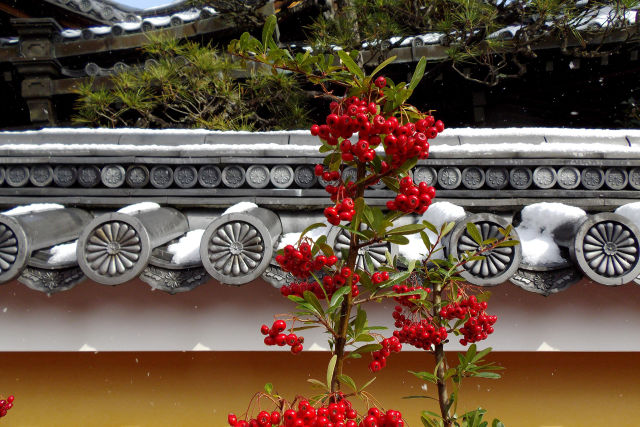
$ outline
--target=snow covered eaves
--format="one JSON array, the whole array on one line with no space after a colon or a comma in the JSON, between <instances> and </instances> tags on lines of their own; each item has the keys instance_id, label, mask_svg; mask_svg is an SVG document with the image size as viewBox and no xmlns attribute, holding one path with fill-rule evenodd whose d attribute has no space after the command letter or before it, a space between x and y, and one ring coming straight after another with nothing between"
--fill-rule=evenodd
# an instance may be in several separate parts
<instances>
[{"instance_id":1,"label":"snow covered eaves","mask_svg":"<svg viewBox=\"0 0 640 427\"><path fill-rule=\"evenodd\" d=\"M223 283L243 285L261 278L277 287L294 280L281 271L273 259L276 250L298 241L302 230L312 223L323 221L321 210L285 211L270 210L240 202L231 208L232 215L218 210L204 210L181 212L147 202L114 211L97 212L93 219L74 225L77 238L60 237L52 240L58 243L28 252L27 258L16 261L23 264L12 267L0 277L0 283L15 279L35 290L50 293L69 290L87 277L99 283L112 285L128 283L138 276L154 289L172 293L184 292L211 281L208 272ZM640 203L630 203L619 208L615 214L590 214L571 205L558 203L536 203L526 206L515 220L489 213L472 213L452 203L436 201L422 217L413 216L402 219L402 224L428 221L438 228L448 222L456 223L450 234L438 247L437 259L450 254L457 256L456 248L466 248L471 240L463 235L469 222L476 225L484 238L497 237L485 235L513 223L520 246L499 252L492 267L475 269L471 265L463 275L470 283L480 286L493 286L510 282L526 290L547 295L559 292L587 277L591 281L605 285L620 285L637 279L640 272L640 231L637 227L640 217ZM24 208L10 220L0 215L2 225L14 232L27 234L15 248L43 239L36 231L48 226L54 214L34 207ZM421 239L411 235L410 243L399 248L392 246L387 250L399 254L404 262L411 259L421 261L427 251ZM324 235L335 252L342 247L341 230L325 223L325 228L312 230L307 236L313 240ZM600 243L617 262L620 271L601 263L590 252L597 251ZM71 219L82 211L60 208L55 215ZM112 271L109 263L99 256L102 250L116 258ZM240 269L227 252L240 256ZM56 224L61 229L73 226L62 221ZM183 223L177 232L176 214ZM596 239L616 241L617 246ZM193 224L193 230L185 227L186 221ZM147 239L152 248L139 243ZM486 260L492 259L491 252L486 252ZM436 235L429 235L430 241L435 242ZM28 216L28 226L21 220ZM122 261L121 268L117 267L117 259ZM259 239L260 245L249 245Z\"/></svg>"},{"instance_id":2,"label":"snow covered eaves","mask_svg":"<svg viewBox=\"0 0 640 427\"><path fill-rule=\"evenodd\" d=\"M319 140L307 131L235 132L199 130L93 129L50 128L37 131L9 132L0 132L0 154L5 155L25 155L31 153L45 152L51 155L62 155L74 153L94 154L116 152L123 154L151 153L163 156L181 154L193 156L218 155L233 153L237 155L282 155L285 149L289 155L318 156ZM447 129L431 142L431 153L434 158L482 156L507 157L571 157L640 158L640 131L629 129L615 130L595 129L539 128L520 128L486 129L462 128L458 129Z\"/></svg>"}]
</instances>

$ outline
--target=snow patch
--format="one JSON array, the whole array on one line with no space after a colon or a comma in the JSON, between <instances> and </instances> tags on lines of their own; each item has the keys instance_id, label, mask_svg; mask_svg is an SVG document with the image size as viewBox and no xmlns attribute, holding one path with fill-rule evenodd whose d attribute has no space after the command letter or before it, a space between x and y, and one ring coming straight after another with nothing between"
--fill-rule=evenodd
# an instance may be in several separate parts
<instances>
[{"instance_id":1,"label":"snow patch","mask_svg":"<svg viewBox=\"0 0 640 427\"><path fill-rule=\"evenodd\" d=\"M450 222L454 222L465 216L465 212L463 208L449 202L436 202L429 206L429 209L418 219L417 223L421 223L423 220L433 224L439 231L443 224ZM426 254L426 248L419 234L415 234L406 236L409 240L408 245L398 245L400 255L410 260L417 259L422 259ZM444 256L441 244L440 242L433 251L432 258L438 259L442 259ZM434 243L438 236L425 228L425 232L429 238L430 242Z\"/></svg>"},{"instance_id":2,"label":"snow patch","mask_svg":"<svg viewBox=\"0 0 640 427\"><path fill-rule=\"evenodd\" d=\"M308 351L328 351L328 348L322 346L316 342L314 342L308 349Z\"/></svg>"},{"instance_id":3,"label":"snow patch","mask_svg":"<svg viewBox=\"0 0 640 427\"><path fill-rule=\"evenodd\" d=\"M625 217L631 221L635 225L640 229L640 202L634 202L636 203L631 203L621 206L615 210L615 213Z\"/></svg>"},{"instance_id":4,"label":"snow patch","mask_svg":"<svg viewBox=\"0 0 640 427\"><path fill-rule=\"evenodd\" d=\"M130 215L135 214L141 212L155 210L160 208L160 204L153 202L142 202L126 206L118 210L117 212Z\"/></svg>"},{"instance_id":5,"label":"snow patch","mask_svg":"<svg viewBox=\"0 0 640 427\"><path fill-rule=\"evenodd\" d=\"M255 203L249 202L240 202L230 207L224 211L222 215L225 215L235 213L241 213L249 210L258 207Z\"/></svg>"},{"instance_id":6,"label":"snow patch","mask_svg":"<svg viewBox=\"0 0 640 427\"><path fill-rule=\"evenodd\" d=\"M283 249L285 246L290 245L296 246L297 243L301 236L302 232L293 232L282 235L277 247L277 250ZM305 236L311 238L314 242L321 236L327 234L329 230L329 226L325 223L325 227L319 227L310 231L305 234Z\"/></svg>"},{"instance_id":7,"label":"snow patch","mask_svg":"<svg viewBox=\"0 0 640 427\"><path fill-rule=\"evenodd\" d=\"M33 213L47 211L51 210L64 209L64 205L49 203L37 203L28 205L19 206L7 211L1 213L4 215L11 216Z\"/></svg>"},{"instance_id":8,"label":"snow patch","mask_svg":"<svg viewBox=\"0 0 640 427\"><path fill-rule=\"evenodd\" d=\"M47 263L51 265L54 265L72 262L76 262L77 260L76 252L77 244L77 240L70 243L66 243L54 246L49 250L52 255L48 260Z\"/></svg>"},{"instance_id":9,"label":"snow patch","mask_svg":"<svg viewBox=\"0 0 640 427\"><path fill-rule=\"evenodd\" d=\"M558 264L563 264L567 261L561 256L560 249L553 239L553 233L561 225L579 220L586 216L586 212L579 208L559 203L550 203L545 202L528 205L521 211L522 223L516 228L522 249L523 263L528 265L547 266Z\"/></svg>"},{"instance_id":10,"label":"snow patch","mask_svg":"<svg viewBox=\"0 0 640 427\"><path fill-rule=\"evenodd\" d=\"M554 347L553 347L546 342L543 341L537 349L536 351L542 351L540 352L547 351L558 351L560 350Z\"/></svg>"},{"instance_id":11,"label":"snow patch","mask_svg":"<svg viewBox=\"0 0 640 427\"><path fill-rule=\"evenodd\" d=\"M201 259L199 250L202 236L205 230L203 229L197 229L188 232L178 240L178 242L168 246L167 251L173 255L172 262L176 264L187 264L198 263Z\"/></svg>"},{"instance_id":12,"label":"snow patch","mask_svg":"<svg viewBox=\"0 0 640 427\"><path fill-rule=\"evenodd\" d=\"M199 342L193 347L192 351L209 351L212 349L208 347Z\"/></svg>"},{"instance_id":13,"label":"snow patch","mask_svg":"<svg viewBox=\"0 0 640 427\"><path fill-rule=\"evenodd\" d=\"M85 343L80 347L78 351L87 352L97 352L97 350L96 348L89 345L90 344Z\"/></svg>"}]
</instances>

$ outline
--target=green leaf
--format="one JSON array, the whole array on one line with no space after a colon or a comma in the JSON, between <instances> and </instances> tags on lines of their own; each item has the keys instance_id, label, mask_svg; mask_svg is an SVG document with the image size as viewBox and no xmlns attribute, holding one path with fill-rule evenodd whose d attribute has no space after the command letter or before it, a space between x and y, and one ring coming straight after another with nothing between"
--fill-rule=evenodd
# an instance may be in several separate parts
<instances>
[{"instance_id":1,"label":"green leaf","mask_svg":"<svg viewBox=\"0 0 640 427\"><path fill-rule=\"evenodd\" d=\"M404 162L395 172L399 175L406 173L416 165L418 160L418 157L412 157Z\"/></svg>"},{"instance_id":2,"label":"green leaf","mask_svg":"<svg viewBox=\"0 0 640 427\"><path fill-rule=\"evenodd\" d=\"M307 381L327 391L329 391L329 387L327 385L316 379L307 379Z\"/></svg>"},{"instance_id":3,"label":"green leaf","mask_svg":"<svg viewBox=\"0 0 640 427\"><path fill-rule=\"evenodd\" d=\"M483 244L482 243L482 238L481 234L479 230L475 224L470 222L466 224L466 226L467 232L472 239L479 245Z\"/></svg>"},{"instance_id":4,"label":"green leaf","mask_svg":"<svg viewBox=\"0 0 640 427\"><path fill-rule=\"evenodd\" d=\"M405 273L399 273L395 275L392 276L389 281L383 284L382 287L387 288L405 281L406 280L410 277L411 273L407 272L403 272Z\"/></svg>"},{"instance_id":5,"label":"green leaf","mask_svg":"<svg viewBox=\"0 0 640 427\"><path fill-rule=\"evenodd\" d=\"M497 373L493 372L490 372L482 371L480 372L475 372L471 374L471 376L480 378L497 379L501 378L501 375Z\"/></svg>"},{"instance_id":6,"label":"green leaf","mask_svg":"<svg viewBox=\"0 0 640 427\"><path fill-rule=\"evenodd\" d=\"M366 353L370 353L379 350L383 347L379 344L366 344L352 351L352 353L361 353L359 354Z\"/></svg>"},{"instance_id":7,"label":"green leaf","mask_svg":"<svg viewBox=\"0 0 640 427\"><path fill-rule=\"evenodd\" d=\"M301 234L299 240L301 240L306 234L312 230L323 227L326 227L326 224L322 223L314 223L304 229Z\"/></svg>"},{"instance_id":8,"label":"green leaf","mask_svg":"<svg viewBox=\"0 0 640 427\"><path fill-rule=\"evenodd\" d=\"M271 383L266 383L264 387L265 392L268 394L272 394L273 388L273 384Z\"/></svg>"},{"instance_id":9,"label":"green leaf","mask_svg":"<svg viewBox=\"0 0 640 427\"><path fill-rule=\"evenodd\" d=\"M357 392L357 387L354 381L351 377L348 376L343 374L339 374L337 377L340 382L345 384L349 386L354 392Z\"/></svg>"},{"instance_id":10,"label":"green leaf","mask_svg":"<svg viewBox=\"0 0 640 427\"><path fill-rule=\"evenodd\" d=\"M348 53L343 50L338 50L337 52L339 57L341 61L347 68L351 73L361 79L364 79L364 73L362 70L355 62Z\"/></svg>"},{"instance_id":11,"label":"green leaf","mask_svg":"<svg viewBox=\"0 0 640 427\"><path fill-rule=\"evenodd\" d=\"M358 197L355 201L354 206L355 214L352 220L352 225L354 229L359 229L360 224L362 221L362 217L364 213L365 207L365 201L363 197Z\"/></svg>"},{"instance_id":12,"label":"green leaf","mask_svg":"<svg viewBox=\"0 0 640 427\"><path fill-rule=\"evenodd\" d=\"M396 192L399 192L399 185L397 179L389 177L381 177L382 180L388 188Z\"/></svg>"},{"instance_id":13,"label":"green leaf","mask_svg":"<svg viewBox=\"0 0 640 427\"><path fill-rule=\"evenodd\" d=\"M357 342L374 342L375 340L376 339L372 336L366 333L363 333L359 335L355 338L356 343Z\"/></svg>"},{"instance_id":14,"label":"green leaf","mask_svg":"<svg viewBox=\"0 0 640 427\"><path fill-rule=\"evenodd\" d=\"M369 272L375 272L376 269L371 256L368 251L365 251L364 256L365 261L367 268Z\"/></svg>"},{"instance_id":15,"label":"green leaf","mask_svg":"<svg viewBox=\"0 0 640 427\"><path fill-rule=\"evenodd\" d=\"M387 232L388 235L407 235L414 234L425 229L425 225L421 224L406 224L408 225L401 226L388 231Z\"/></svg>"},{"instance_id":16,"label":"green leaf","mask_svg":"<svg viewBox=\"0 0 640 427\"><path fill-rule=\"evenodd\" d=\"M408 396L403 396L402 399L427 399L438 400L430 396L424 395L410 395Z\"/></svg>"},{"instance_id":17,"label":"green leaf","mask_svg":"<svg viewBox=\"0 0 640 427\"><path fill-rule=\"evenodd\" d=\"M329 257L334 255L334 252L332 247L325 243L317 243L325 256Z\"/></svg>"},{"instance_id":18,"label":"green leaf","mask_svg":"<svg viewBox=\"0 0 640 427\"><path fill-rule=\"evenodd\" d=\"M289 295L287 298L292 301L296 303L300 303L304 302L304 299L296 295Z\"/></svg>"},{"instance_id":19,"label":"green leaf","mask_svg":"<svg viewBox=\"0 0 640 427\"><path fill-rule=\"evenodd\" d=\"M437 380L437 376L429 372L423 372L407 371L422 380L437 384L438 378Z\"/></svg>"},{"instance_id":20,"label":"green leaf","mask_svg":"<svg viewBox=\"0 0 640 427\"><path fill-rule=\"evenodd\" d=\"M490 347L487 348L481 351L476 354L471 358L467 359L472 363L474 363L480 360L492 351L492 348ZM474 346L476 345L474 344L473 344Z\"/></svg>"},{"instance_id":21,"label":"green leaf","mask_svg":"<svg viewBox=\"0 0 640 427\"><path fill-rule=\"evenodd\" d=\"M363 310L359 305L357 308L357 313L356 317L354 321L354 336L358 336L363 332L367 322L367 315L365 310Z\"/></svg>"},{"instance_id":22,"label":"green leaf","mask_svg":"<svg viewBox=\"0 0 640 427\"><path fill-rule=\"evenodd\" d=\"M400 235L392 235L384 238L384 240L393 243L400 245L405 245L409 243L409 239L404 236Z\"/></svg>"},{"instance_id":23,"label":"green leaf","mask_svg":"<svg viewBox=\"0 0 640 427\"><path fill-rule=\"evenodd\" d=\"M272 43L270 43L277 24L277 19L275 15L270 15L266 20L263 28L262 35L262 45L266 52L267 47L271 47Z\"/></svg>"},{"instance_id":24,"label":"green leaf","mask_svg":"<svg viewBox=\"0 0 640 427\"><path fill-rule=\"evenodd\" d=\"M327 372L327 382L326 380L327 389L330 389L331 383L337 360L337 355L333 355L329 362Z\"/></svg>"},{"instance_id":25,"label":"green leaf","mask_svg":"<svg viewBox=\"0 0 640 427\"><path fill-rule=\"evenodd\" d=\"M303 294L304 299L317 311L320 316L324 316L324 311L316 295L312 292L308 291L304 291Z\"/></svg>"},{"instance_id":26,"label":"green leaf","mask_svg":"<svg viewBox=\"0 0 640 427\"><path fill-rule=\"evenodd\" d=\"M326 153L334 150L335 148L329 145L325 144L321 145L318 150L321 153Z\"/></svg>"},{"instance_id":27,"label":"green leaf","mask_svg":"<svg viewBox=\"0 0 640 427\"><path fill-rule=\"evenodd\" d=\"M433 234L438 235L439 233L435 226L427 221L423 221L423 223L427 229L433 233Z\"/></svg>"},{"instance_id":28,"label":"green leaf","mask_svg":"<svg viewBox=\"0 0 640 427\"><path fill-rule=\"evenodd\" d=\"M426 66L427 61L425 57L422 57L419 61L412 77L408 88L412 91L415 89L423 77L425 72Z\"/></svg>"},{"instance_id":29,"label":"green leaf","mask_svg":"<svg viewBox=\"0 0 640 427\"><path fill-rule=\"evenodd\" d=\"M455 227L456 223L454 222L448 222L444 224L441 229L441 236L443 237L446 235Z\"/></svg>"},{"instance_id":30,"label":"green leaf","mask_svg":"<svg viewBox=\"0 0 640 427\"><path fill-rule=\"evenodd\" d=\"M374 377L366 383L361 387L359 391L361 392L370 385L376 380L376 377Z\"/></svg>"},{"instance_id":31,"label":"green leaf","mask_svg":"<svg viewBox=\"0 0 640 427\"><path fill-rule=\"evenodd\" d=\"M492 423L492 427L505 427L503 423L499 420L498 419L494 419Z\"/></svg>"},{"instance_id":32,"label":"green leaf","mask_svg":"<svg viewBox=\"0 0 640 427\"><path fill-rule=\"evenodd\" d=\"M351 288L348 286L344 286L339 289L335 291L331 299L328 309L329 312L333 311L337 306L341 304L344 295L351 291Z\"/></svg>"},{"instance_id":33,"label":"green leaf","mask_svg":"<svg viewBox=\"0 0 640 427\"><path fill-rule=\"evenodd\" d=\"M431 243L428 236L424 231L420 231L420 236L426 248L428 249L431 247Z\"/></svg>"},{"instance_id":34,"label":"green leaf","mask_svg":"<svg viewBox=\"0 0 640 427\"><path fill-rule=\"evenodd\" d=\"M372 78L379 72L392 62L397 58L397 56L393 56L388 58L376 67L373 71L370 76Z\"/></svg>"},{"instance_id":35,"label":"green leaf","mask_svg":"<svg viewBox=\"0 0 640 427\"><path fill-rule=\"evenodd\" d=\"M497 244L496 247L505 247L516 246L520 244L521 243L517 240L507 240Z\"/></svg>"}]
</instances>

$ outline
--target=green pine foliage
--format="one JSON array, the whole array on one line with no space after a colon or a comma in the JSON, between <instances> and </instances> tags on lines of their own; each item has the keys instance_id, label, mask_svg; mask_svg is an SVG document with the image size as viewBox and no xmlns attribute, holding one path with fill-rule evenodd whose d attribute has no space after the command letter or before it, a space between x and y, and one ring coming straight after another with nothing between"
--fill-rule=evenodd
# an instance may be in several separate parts
<instances>
[{"instance_id":1,"label":"green pine foliage","mask_svg":"<svg viewBox=\"0 0 640 427\"><path fill-rule=\"evenodd\" d=\"M502 79L519 77L524 73L527 60L536 57L536 48L546 43L559 46L564 54L579 57L603 56L621 49L625 44L638 43L637 31L633 31L640 23L634 11L640 6L639 0L435 0L342 0L342 7L333 13L318 17L307 29L308 43L319 51L330 52L333 46L359 50L362 43L366 43L366 48L374 51L373 58L378 58L380 53L398 46L409 37L429 33L442 33L442 42L447 46L446 54L453 69L466 79L495 87ZM627 37L619 36L623 30L630 30Z\"/></svg>"},{"instance_id":2,"label":"green pine foliage","mask_svg":"<svg viewBox=\"0 0 640 427\"><path fill-rule=\"evenodd\" d=\"M285 73L272 73L270 69L255 67L248 69L210 47L174 39L156 39L143 48L143 54L150 58L143 67L130 68L112 76L107 84L100 86L93 80L78 88L77 113L73 121L80 125L102 127L180 128L198 128L228 130L269 130L302 128L308 125L308 97L295 76Z\"/></svg>"}]
</instances>

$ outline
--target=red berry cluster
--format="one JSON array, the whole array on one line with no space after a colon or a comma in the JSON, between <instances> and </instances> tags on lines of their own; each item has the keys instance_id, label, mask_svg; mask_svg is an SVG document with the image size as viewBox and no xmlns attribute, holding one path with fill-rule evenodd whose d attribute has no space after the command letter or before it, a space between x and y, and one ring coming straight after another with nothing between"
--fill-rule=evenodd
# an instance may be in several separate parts
<instances>
[{"instance_id":1,"label":"red berry cluster","mask_svg":"<svg viewBox=\"0 0 640 427\"><path fill-rule=\"evenodd\" d=\"M432 289L421 286L393 285L392 290L397 294L403 294L414 291L421 290L430 293ZM420 295L406 295L394 297L395 301L402 305L413 309L416 306L410 301L415 300L420 298Z\"/></svg>"},{"instance_id":2,"label":"red berry cluster","mask_svg":"<svg viewBox=\"0 0 640 427\"><path fill-rule=\"evenodd\" d=\"M275 320L271 328L266 325L262 325L260 330L262 334L267 336L264 339L264 343L269 346L277 345L281 346L290 345L292 354L297 354L303 350L303 345L304 339L301 335L300 337L292 333L287 335L283 333L286 328L286 322L282 320Z\"/></svg>"},{"instance_id":3,"label":"red berry cluster","mask_svg":"<svg viewBox=\"0 0 640 427\"><path fill-rule=\"evenodd\" d=\"M486 339L488 335L494 332L493 326L497 320L497 316L486 314L487 302L478 302L475 294L457 303L449 304L440 310L440 316L451 321L453 318L462 319L468 318L460 330L464 337L459 341L463 345L470 343L474 343Z\"/></svg>"},{"instance_id":4,"label":"red berry cluster","mask_svg":"<svg viewBox=\"0 0 640 427\"><path fill-rule=\"evenodd\" d=\"M437 137L438 133L444 131L444 124L441 120L436 121L432 116L428 116L413 123L408 123L401 126L393 116L383 122L384 118L380 119L376 116L373 121L379 126L374 129L382 133L386 134L384 141L385 147L385 151L390 161L391 167L395 168L399 167L407 160L414 157L425 159L429 157L429 144L428 140Z\"/></svg>"},{"instance_id":5,"label":"red berry cluster","mask_svg":"<svg viewBox=\"0 0 640 427\"><path fill-rule=\"evenodd\" d=\"M359 290L357 284L360 280L360 276L356 273L352 273L348 267L342 267L341 270L333 275L327 275L322 278L322 286L316 282L296 282L289 285L285 285L280 288L281 294L286 297L293 294L302 298L305 291L313 292L318 299L331 298L336 290L346 285L348 277L352 276L351 293L353 297L359 296Z\"/></svg>"},{"instance_id":6,"label":"red berry cluster","mask_svg":"<svg viewBox=\"0 0 640 427\"><path fill-rule=\"evenodd\" d=\"M330 206L324 209L324 214L330 224L334 225L338 225L341 221L345 221L349 222L355 214L354 201L349 197L342 199L342 201L334 206Z\"/></svg>"},{"instance_id":7,"label":"red berry cluster","mask_svg":"<svg viewBox=\"0 0 640 427\"><path fill-rule=\"evenodd\" d=\"M371 277L373 285L374 284L378 284L386 281L389 280L389 273L385 271L381 272L377 272L373 273Z\"/></svg>"},{"instance_id":8,"label":"red berry cluster","mask_svg":"<svg viewBox=\"0 0 640 427\"><path fill-rule=\"evenodd\" d=\"M13 394L6 399L7 400L1 399L0 400L0 417L3 417L7 415L8 410L10 410L13 406L14 398Z\"/></svg>"},{"instance_id":9,"label":"red berry cluster","mask_svg":"<svg viewBox=\"0 0 640 427\"><path fill-rule=\"evenodd\" d=\"M393 315L395 322L395 327L400 329L393 332L393 336L397 337L401 343L406 343L420 349L431 350L432 345L437 345L446 340L448 333L445 327L434 324L432 319L428 319L412 320L403 315L401 306L396 306Z\"/></svg>"},{"instance_id":10,"label":"red berry cluster","mask_svg":"<svg viewBox=\"0 0 640 427\"><path fill-rule=\"evenodd\" d=\"M281 266L283 270L290 273L299 278L308 278L312 271L316 271L322 269L325 265L330 267L336 263L338 259L334 256L327 257L323 255L313 256L312 253L311 245L305 242L301 242L297 250L293 245L285 246L283 254L275 257L276 262Z\"/></svg>"},{"instance_id":11,"label":"red berry cluster","mask_svg":"<svg viewBox=\"0 0 640 427\"><path fill-rule=\"evenodd\" d=\"M398 338L394 336L383 339L381 343L382 349L372 352L373 361L369 365L369 369L373 372L377 372L386 366L386 358L393 352L399 352L402 350L402 346Z\"/></svg>"},{"instance_id":12,"label":"red berry cluster","mask_svg":"<svg viewBox=\"0 0 640 427\"><path fill-rule=\"evenodd\" d=\"M261 411L256 418L252 418L248 421L238 420L235 414L228 414L228 424L233 427L269 427L273 426L296 427L405 427L400 411L389 410L385 412L377 407L370 408L365 416L358 422L359 416L349 400L339 397L337 402L333 401L316 409L306 400L301 400L298 404L298 409L288 409L283 412L275 411L271 412Z\"/></svg>"},{"instance_id":13,"label":"red berry cluster","mask_svg":"<svg viewBox=\"0 0 640 427\"><path fill-rule=\"evenodd\" d=\"M374 407L369 409L366 417L360 422L359 427L404 427L405 423L400 412L401 411L389 410L385 412L377 408Z\"/></svg>"},{"instance_id":14,"label":"red berry cluster","mask_svg":"<svg viewBox=\"0 0 640 427\"><path fill-rule=\"evenodd\" d=\"M432 200L435 196L435 187L429 186L426 182L422 182L417 185L414 183L411 177L407 176L400 180L400 192L395 198L395 199L386 203L387 208L391 210L398 210L407 213L414 213L423 214L428 208Z\"/></svg>"}]
</instances>

